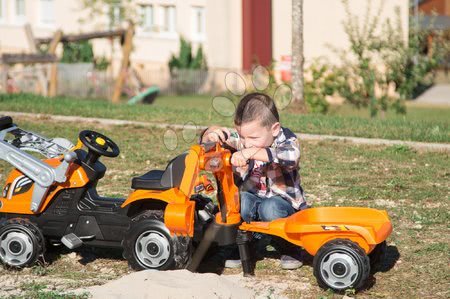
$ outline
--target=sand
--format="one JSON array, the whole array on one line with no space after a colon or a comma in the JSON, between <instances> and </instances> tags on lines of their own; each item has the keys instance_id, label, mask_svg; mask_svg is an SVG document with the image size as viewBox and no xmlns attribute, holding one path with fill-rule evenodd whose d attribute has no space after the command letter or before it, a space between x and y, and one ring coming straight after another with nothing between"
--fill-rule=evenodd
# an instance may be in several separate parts
<instances>
[{"instance_id":1,"label":"sand","mask_svg":"<svg viewBox=\"0 0 450 299\"><path fill-rule=\"evenodd\" d=\"M167 299L196 298L194 299L231 298L241 299L248 298L254 298L253 292L248 289L241 286L224 276L220 276L216 274L208 273L202 274L190 272L186 270L164 271L160 271L144 270L146 271L135 272L101 286L96 286L76 291L77 293L88 292L95 298L103 299L107 298L116 299L126 298L141 299L157 299L162 298Z\"/></svg>"}]
</instances>

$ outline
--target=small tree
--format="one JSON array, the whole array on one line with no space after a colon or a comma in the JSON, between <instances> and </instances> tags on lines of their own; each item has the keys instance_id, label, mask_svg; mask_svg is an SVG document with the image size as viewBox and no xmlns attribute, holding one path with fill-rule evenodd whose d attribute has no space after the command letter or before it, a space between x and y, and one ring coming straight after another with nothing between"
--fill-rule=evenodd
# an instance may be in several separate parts
<instances>
[{"instance_id":1,"label":"small tree","mask_svg":"<svg viewBox=\"0 0 450 299\"><path fill-rule=\"evenodd\" d=\"M440 32L433 32L428 28L420 28L415 18L410 18L409 33L406 40L400 20L400 10L397 6L396 10L397 22L393 26L389 20L384 24L382 37L379 41L377 49L380 53L383 60L387 66L387 80L394 83L396 90L402 99L409 99L414 97L426 88L432 85L435 75L435 71L446 53L442 44L443 40ZM432 34L436 35L431 44L428 43L428 39Z\"/></svg>"},{"instance_id":2,"label":"small tree","mask_svg":"<svg viewBox=\"0 0 450 299\"><path fill-rule=\"evenodd\" d=\"M406 35L401 23L400 9L396 7L396 21L394 26L389 19L380 27L379 17L383 11L384 0L380 5L373 17L371 17L372 1L369 1L363 24L358 24L358 17L350 12L348 1L342 0L347 16L343 24L350 43L350 49L341 53L342 65L338 71L343 80L338 88L339 93L350 103L357 107L369 107L371 117L377 116L378 111L385 112L391 108L398 113L406 113L404 101L413 97L421 89L431 84L434 77L434 72L445 53L445 47L437 44L442 42L443 38L435 38L432 45L433 52L425 53L427 39L430 34L429 28L420 28L414 19L409 20L411 25Z\"/></svg>"},{"instance_id":3,"label":"small tree","mask_svg":"<svg viewBox=\"0 0 450 299\"><path fill-rule=\"evenodd\" d=\"M93 22L99 20L101 21L106 20L107 24L102 23L94 24L95 27L107 28L109 30L120 28L123 22L129 20L141 20L138 17L137 6L133 0L81 0L81 9L87 12L87 16L77 20L81 23ZM110 61L113 61L114 57L114 39L110 38ZM114 71L112 67L114 65L110 63L110 76L113 77Z\"/></svg>"},{"instance_id":4,"label":"small tree","mask_svg":"<svg viewBox=\"0 0 450 299\"><path fill-rule=\"evenodd\" d=\"M358 23L358 17L351 13L347 0L342 0L346 14L346 19L343 23L345 33L346 33L350 43L350 51L345 51L341 52L342 65L340 73L343 78L342 84L339 88L339 92L348 102L357 107L369 107L370 114L373 118L377 114L379 110L386 111L389 106L389 102L393 102L396 100L388 95L389 84L383 71L379 66L379 58L374 51L374 42L379 40L376 36L376 31L379 24L379 17L383 9L384 1L382 1L376 13L371 18L372 5L372 1L369 1L364 19L365 20L362 26Z\"/></svg>"},{"instance_id":5,"label":"small tree","mask_svg":"<svg viewBox=\"0 0 450 299\"><path fill-rule=\"evenodd\" d=\"M338 88L339 93L349 102L357 107L369 107L371 117L375 117L380 110L384 114L390 107L398 113L406 113L404 100L412 97L421 86L429 85L433 78L433 73L442 52L438 50L428 55L422 52L429 30L418 30L418 26L411 26L408 36L404 34L401 22L400 9L396 8L396 23L394 27L389 19L380 25L379 17L383 11L384 2L383 0L375 14L371 17L372 1L369 1L362 25L357 22L358 17L350 12L348 1L342 0L346 13L346 19L343 23L345 32L350 42L350 51L341 51L342 65L338 71L343 79L341 84ZM438 49L441 47L433 46Z\"/></svg>"},{"instance_id":6,"label":"small tree","mask_svg":"<svg viewBox=\"0 0 450 299\"><path fill-rule=\"evenodd\" d=\"M83 11L87 11L87 16L78 20L82 23L91 22L94 20L102 20L106 19L107 24L96 24L111 30L120 26L123 21L129 20L133 20L137 19L137 10L133 0L81 0L81 7Z\"/></svg>"}]
</instances>

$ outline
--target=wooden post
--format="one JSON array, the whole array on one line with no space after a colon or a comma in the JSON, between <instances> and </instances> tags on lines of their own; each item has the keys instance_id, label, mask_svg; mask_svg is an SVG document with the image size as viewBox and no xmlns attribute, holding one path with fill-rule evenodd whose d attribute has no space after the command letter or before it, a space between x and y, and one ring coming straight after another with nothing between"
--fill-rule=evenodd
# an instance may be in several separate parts
<instances>
[{"instance_id":1,"label":"wooden post","mask_svg":"<svg viewBox=\"0 0 450 299\"><path fill-rule=\"evenodd\" d=\"M33 34L31 27L28 23L24 27L29 47L30 52L37 55L38 51L36 41ZM41 86L42 94L45 96L49 95L48 94L47 78L43 70L38 69L36 72L40 86Z\"/></svg>"},{"instance_id":2,"label":"wooden post","mask_svg":"<svg viewBox=\"0 0 450 299\"><path fill-rule=\"evenodd\" d=\"M48 91L50 97L52 97L56 96L57 90L57 62L51 64L50 71L50 79ZM59 43L63 35L61 30L57 30L55 33L53 38L49 46L48 53L53 55L56 54L56 50Z\"/></svg>"},{"instance_id":3,"label":"wooden post","mask_svg":"<svg viewBox=\"0 0 450 299\"><path fill-rule=\"evenodd\" d=\"M30 25L28 23L24 25L24 29L26 36L30 52L32 53L36 53L38 52L37 47L32 29Z\"/></svg>"},{"instance_id":4,"label":"wooden post","mask_svg":"<svg viewBox=\"0 0 450 299\"><path fill-rule=\"evenodd\" d=\"M128 28L125 34L125 40L123 46L121 67L118 76L116 80L112 98L112 103L119 103L120 99L121 92L125 78L125 77L129 63L130 54L132 49L132 42L134 31L134 27L132 22L129 22Z\"/></svg>"},{"instance_id":5,"label":"wooden post","mask_svg":"<svg viewBox=\"0 0 450 299\"><path fill-rule=\"evenodd\" d=\"M1 83L3 91L6 95L8 92L8 68L9 68L7 64L2 64L2 74Z\"/></svg>"}]
</instances>

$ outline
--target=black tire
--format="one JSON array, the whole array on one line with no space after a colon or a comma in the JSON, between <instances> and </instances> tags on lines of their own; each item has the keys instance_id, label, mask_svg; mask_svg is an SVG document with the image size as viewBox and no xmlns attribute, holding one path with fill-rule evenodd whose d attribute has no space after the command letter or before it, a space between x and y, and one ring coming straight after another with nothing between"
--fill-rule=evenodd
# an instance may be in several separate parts
<instances>
[{"instance_id":1,"label":"black tire","mask_svg":"<svg viewBox=\"0 0 450 299\"><path fill-rule=\"evenodd\" d=\"M313 266L314 270L314 274L320 287L324 289L332 289L337 292L341 292L347 289L352 288L359 290L366 284L370 271L370 265L369 258L364 251L358 244L347 239L335 239L326 243L322 246L314 257Z\"/></svg>"},{"instance_id":2,"label":"black tire","mask_svg":"<svg viewBox=\"0 0 450 299\"><path fill-rule=\"evenodd\" d=\"M380 243L376 245L376 246L369 255L371 270L373 272L377 271L381 268L381 264L384 259L386 254L387 246L386 241L384 241Z\"/></svg>"},{"instance_id":3,"label":"black tire","mask_svg":"<svg viewBox=\"0 0 450 299\"><path fill-rule=\"evenodd\" d=\"M22 268L34 265L38 259L42 257L45 251L45 242L42 233L37 226L30 222L29 220L20 218L13 218L15 219L4 220L0 222L0 262L10 268Z\"/></svg>"},{"instance_id":4,"label":"black tire","mask_svg":"<svg viewBox=\"0 0 450 299\"><path fill-rule=\"evenodd\" d=\"M160 270L181 269L186 267L191 256L191 238L187 236L171 236L169 231L164 223L162 210L148 210L133 218L131 226L122 243L124 249L123 256L128 262L130 267L135 270L140 270L149 269Z\"/></svg>"}]
</instances>

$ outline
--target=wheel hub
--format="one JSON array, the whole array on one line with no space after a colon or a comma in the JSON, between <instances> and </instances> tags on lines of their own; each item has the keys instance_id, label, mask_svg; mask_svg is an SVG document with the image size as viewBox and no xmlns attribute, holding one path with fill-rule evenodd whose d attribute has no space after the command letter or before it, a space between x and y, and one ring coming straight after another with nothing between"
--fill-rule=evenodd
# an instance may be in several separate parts
<instances>
[{"instance_id":1,"label":"wheel hub","mask_svg":"<svg viewBox=\"0 0 450 299\"><path fill-rule=\"evenodd\" d=\"M136 256L141 263L148 268L157 268L165 264L168 260L171 252L169 240L161 233L157 231L145 231L137 238L135 246L135 250Z\"/></svg>"},{"instance_id":2,"label":"wheel hub","mask_svg":"<svg viewBox=\"0 0 450 299\"><path fill-rule=\"evenodd\" d=\"M331 252L326 256L325 256L320 265L320 267L324 281L330 286L337 289L344 289L349 287L353 285L356 280L359 273L359 268L357 263L354 257L349 254L345 252Z\"/></svg>"},{"instance_id":3,"label":"wheel hub","mask_svg":"<svg viewBox=\"0 0 450 299\"><path fill-rule=\"evenodd\" d=\"M152 256L157 256L159 252L159 248L158 244L154 243L155 242L150 242L147 246L147 252Z\"/></svg>"},{"instance_id":4,"label":"wheel hub","mask_svg":"<svg viewBox=\"0 0 450 299\"><path fill-rule=\"evenodd\" d=\"M345 275L347 271L347 265L343 263L339 262L337 262L331 267L334 275L338 277L341 277Z\"/></svg>"},{"instance_id":5,"label":"wheel hub","mask_svg":"<svg viewBox=\"0 0 450 299\"><path fill-rule=\"evenodd\" d=\"M23 247L21 243L18 241L14 240L9 243L9 249L11 253L16 255L20 253L21 252Z\"/></svg>"}]
</instances>

